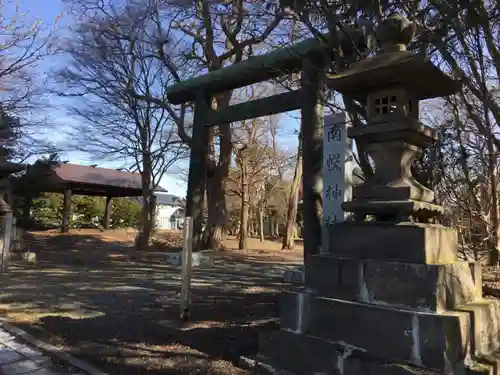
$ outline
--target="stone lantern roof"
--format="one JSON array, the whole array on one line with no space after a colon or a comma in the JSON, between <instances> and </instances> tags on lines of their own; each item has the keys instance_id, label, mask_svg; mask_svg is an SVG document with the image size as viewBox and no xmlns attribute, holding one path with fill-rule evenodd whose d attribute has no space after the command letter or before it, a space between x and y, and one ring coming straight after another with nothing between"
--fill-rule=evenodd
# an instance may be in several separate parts
<instances>
[{"instance_id":1,"label":"stone lantern roof","mask_svg":"<svg viewBox=\"0 0 500 375\"><path fill-rule=\"evenodd\" d=\"M451 78L435 66L426 58L406 50L406 46L415 35L414 26L406 19L397 15L393 15L380 24L377 33L382 43L382 49L379 54L356 63L341 73L328 76L328 86L333 89L351 98L364 102L370 92L393 87L402 87L411 92L416 99L420 100L450 95L459 91L461 86L460 82Z\"/></svg>"}]
</instances>

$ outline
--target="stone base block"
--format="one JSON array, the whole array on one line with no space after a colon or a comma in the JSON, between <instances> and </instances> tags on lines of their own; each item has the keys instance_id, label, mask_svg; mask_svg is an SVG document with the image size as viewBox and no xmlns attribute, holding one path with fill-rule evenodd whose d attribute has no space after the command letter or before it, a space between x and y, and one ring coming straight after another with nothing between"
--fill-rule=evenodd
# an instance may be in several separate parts
<instances>
[{"instance_id":1,"label":"stone base block","mask_svg":"<svg viewBox=\"0 0 500 375\"><path fill-rule=\"evenodd\" d=\"M434 192L422 186L416 186L407 182L402 187L399 183L398 186L384 185L378 185L370 182L366 182L363 184L353 187L353 202L364 201L378 201L382 200L391 202L396 201L417 200L425 202L432 202L434 199Z\"/></svg>"},{"instance_id":2,"label":"stone base block","mask_svg":"<svg viewBox=\"0 0 500 375\"><path fill-rule=\"evenodd\" d=\"M409 216L422 219L426 222L435 217L442 215L444 211L443 207L430 203L412 200L382 200L378 199L372 200L355 199L355 200L343 203L342 207L344 211L353 213L360 216L371 215L379 217L391 218L398 221L408 221Z\"/></svg>"},{"instance_id":3,"label":"stone base block","mask_svg":"<svg viewBox=\"0 0 500 375\"><path fill-rule=\"evenodd\" d=\"M450 264L434 265L348 259L322 255L316 255L306 258L306 286L315 294L328 297L395 307L408 308L431 312L443 312L466 304L482 298L480 266L473 263L461 262Z\"/></svg>"},{"instance_id":4,"label":"stone base block","mask_svg":"<svg viewBox=\"0 0 500 375\"><path fill-rule=\"evenodd\" d=\"M471 303L461 307L456 310L469 313L473 324L473 352L475 356L482 356L487 355L500 348L500 301L491 299L482 299L482 300Z\"/></svg>"},{"instance_id":5,"label":"stone base block","mask_svg":"<svg viewBox=\"0 0 500 375\"><path fill-rule=\"evenodd\" d=\"M331 342L341 342L367 352L374 357L393 362L402 363L444 371L462 362L470 352L470 315L466 312L456 311L439 314L426 313L321 297L316 297L304 292L283 293L283 303L281 311L281 329L312 336Z\"/></svg>"},{"instance_id":6,"label":"stone base block","mask_svg":"<svg viewBox=\"0 0 500 375\"><path fill-rule=\"evenodd\" d=\"M376 222L344 222L331 225L329 229L330 243L329 254L340 257L362 259L369 259L412 263L425 264L449 264L457 261L457 235L454 229L434 224L404 223L399 224Z\"/></svg>"}]
</instances>

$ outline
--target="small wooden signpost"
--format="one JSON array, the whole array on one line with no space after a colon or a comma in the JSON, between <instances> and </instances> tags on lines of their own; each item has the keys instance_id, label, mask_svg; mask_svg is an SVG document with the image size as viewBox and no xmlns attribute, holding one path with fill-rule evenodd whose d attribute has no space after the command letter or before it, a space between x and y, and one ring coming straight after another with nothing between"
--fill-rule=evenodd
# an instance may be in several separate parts
<instances>
[{"instance_id":1,"label":"small wooden signpost","mask_svg":"<svg viewBox=\"0 0 500 375\"><path fill-rule=\"evenodd\" d=\"M189 319L189 312L190 292L192 268L192 259L193 237L193 217L185 217L184 223L183 240L182 260L181 277L182 285L181 283L180 306L180 318L185 321Z\"/></svg>"}]
</instances>

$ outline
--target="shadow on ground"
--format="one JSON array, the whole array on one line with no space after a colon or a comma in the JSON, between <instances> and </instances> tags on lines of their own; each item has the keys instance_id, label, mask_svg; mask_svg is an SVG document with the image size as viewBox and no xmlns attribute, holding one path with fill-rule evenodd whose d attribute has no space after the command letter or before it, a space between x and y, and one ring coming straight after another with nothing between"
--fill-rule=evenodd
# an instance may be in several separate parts
<instances>
[{"instance_id":1,"label":"shadow on ground","mask_svg":"<svg viewBox=\"0 0 500 375\"><path fill-rule=\"evenodd\" d=\"M178 294L180 290L180 269L164 266L162 255L129 258L131 249L118 242L106 242L91 236L62 235L32 240L38 259L37 265L13 264L9 274L1 282L0 300L9 319L38 338L60 346L72 354L88 361L112 374L248 374L235 366L238 356L255 354L258 331L277 328L277 297L282 288L281 280L285 264L263 263L261 259L233 259L225 255L214 256L215 262L212 267L194 270L193 277L191 315L189 323L183 324L179 322Z\"/></svg>"}]
</instances>

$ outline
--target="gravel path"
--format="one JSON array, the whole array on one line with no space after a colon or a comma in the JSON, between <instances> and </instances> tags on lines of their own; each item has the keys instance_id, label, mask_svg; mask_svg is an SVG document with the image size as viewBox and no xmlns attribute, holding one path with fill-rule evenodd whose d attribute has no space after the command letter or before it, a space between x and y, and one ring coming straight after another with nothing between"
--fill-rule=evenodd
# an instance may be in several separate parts
<instances>
[{"instance_id":1,"label":"gravel path","mask_svg":"<svg viewBox=\"0 0 500 375\"><path fill-rule=\"evenodd\" d=\"M253 355L257 350L257 334L263 330L277 328L278 296L283 287L282 278L286 264L260 258L244 257L216 256L213 266L195 270L193 280L191 319L187 324L180 324L177 298L180 288L180 269L165 266L161 258L131 261L121 255L114 243L113 254L105 252L111 245L94 242L93 238L83 239L88 245L86 250L72 251L77 246L55 251L39 251L37 265L13 265L9 277L1 282L0 302L9 320L34 336L53 345L113 375L198 374L227 375L245 375L250 373L236 366L240 355Z\"/></svg>"}]
</instances>

